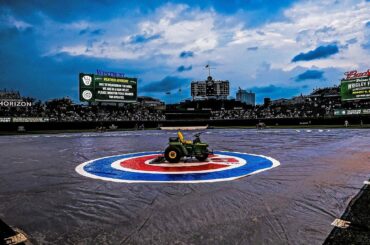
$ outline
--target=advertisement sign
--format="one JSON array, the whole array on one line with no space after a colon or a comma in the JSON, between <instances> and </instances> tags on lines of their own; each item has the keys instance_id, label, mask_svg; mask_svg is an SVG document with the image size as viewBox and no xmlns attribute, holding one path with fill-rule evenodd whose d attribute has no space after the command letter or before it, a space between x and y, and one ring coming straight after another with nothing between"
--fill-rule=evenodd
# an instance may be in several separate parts
<instances>
[{"instance_id":1,"label":"advertisement sign","mask_svg":"<svg viewBox=\"0 0 370 245\"><path fill-rule=\"evenodd\" d=\"M370 70L366 71L368 72L358 73L357 71L353 71L347 72L345 73L346 77L346 78L341 80L341 93L340 91L342 101L346 101L364 99L370 99Z\"/></svg>"},{"instance_id":2,"label":"advertisement sign","mask_svg":"<svg viewBox=\"0 0 370 245\"><path fill-rule=\"evenodd\" d=\"M33 105L32 102L28 101L18 100L14 100L2 99L4 100L0 100L0 107L31 107Z\"/></svg>"},{"instance_id":3,"label":"advertisement sign","mask_svg":"<svg viewBox=\"0 0 370 245\"><path fill-rule=\"evenodd\" d=\"M350 110L342 109L335 109L334 111L334 115L336 116L353 115L369 115L370 113L370 109L348 109Z\"/></svg>"},{"instance_id":4,"label":"advertisement sign","mask_svg":"<svg viewBox=\"0 0 370 245\"><path fill-rule=\"evenodd\" d=\"M49 122L49 118L35 117L13 117L12 120L12 122L19 122L26 123L33 122L31 123L36 122L34 123L39 122Z\"/></svg>"},{"instance_id":5,"label":"advertisement sign","mask_svg":"<svg viewBox=\"0 0 370 245\"><path fill-rule=\"evenodd\" d=\"M10 123L11 122L11 118L9 117L0 117L0 123Z\"/></svg>"},{"instance_id":6,"label":"advertisement sign","mask_svg":"<svg viewBox=\"0 0 370 245\"><path fill-rule=\"evenodd\" d=\"M80 100L87 102L135 102L137 99L137 78L133 78L123 77L117 75L112 76L89 74L79 73L80 96Z\"/></svg>"}]
</instances>

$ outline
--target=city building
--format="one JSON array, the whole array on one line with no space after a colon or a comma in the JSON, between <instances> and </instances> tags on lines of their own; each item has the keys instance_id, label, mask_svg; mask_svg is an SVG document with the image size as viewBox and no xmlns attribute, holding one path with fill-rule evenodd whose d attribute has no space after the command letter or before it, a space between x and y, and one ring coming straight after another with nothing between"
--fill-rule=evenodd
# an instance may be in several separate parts
<instances>
[{"instance_id":1,"label":"city building","mask_svg":"<svg viewBox=\"0 0 370 245\"><path fill-rule=\"evenodd\" d=\"M202 100L211 99L226 100L229 95L229 82L228 80L222 81L216 81L210 76L209 75L206 81L192 81L191 86L191 95L194 101L195 100Z\"/></svg>"},{"instance_id":2,"label":"city building","mask_svg":"<svg viewBox=\"0 0 370 245\"><path fill-rule=\"evenodd\" d=\"M240 88L239 89L236 94L236 100L246 104L249 105L255 106L255 93L254 93L251 91L249 91L249 92Z\"/></svg>"},{"instance_id":3,"label":"city building","mask_svg":"<svg viewBox=\"0 0 370 245\"><path fill-rule=\"evenodd\" d=\"M265 107L271 105L271 98L267 97L265 97L264 100L264 105Z\"/></svg>"}]
</instances>

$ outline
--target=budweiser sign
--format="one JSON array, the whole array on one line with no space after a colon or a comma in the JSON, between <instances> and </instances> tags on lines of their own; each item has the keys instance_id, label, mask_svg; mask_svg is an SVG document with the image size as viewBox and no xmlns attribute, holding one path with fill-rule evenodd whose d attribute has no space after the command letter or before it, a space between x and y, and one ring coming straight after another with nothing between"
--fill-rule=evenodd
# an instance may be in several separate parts
<instances>
[{"instance_id":1,"label":"budweiser sign","mask_svg":"<svg viewBox=\"0 0 370 245\"><path fill-rule=\"evenodd\" d=\"M355 70L347 72L344 73L345 76L346 74L346 79L352 79L357 78L370 76L370 69L369 69L365 72L358 72Z\"/></svg>"}]
</instances>

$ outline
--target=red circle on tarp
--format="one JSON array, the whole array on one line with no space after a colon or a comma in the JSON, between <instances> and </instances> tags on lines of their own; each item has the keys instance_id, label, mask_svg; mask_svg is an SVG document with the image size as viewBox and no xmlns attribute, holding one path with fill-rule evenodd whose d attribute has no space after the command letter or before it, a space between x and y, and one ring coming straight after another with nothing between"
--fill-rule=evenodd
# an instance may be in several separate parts
<instances>
[{"instance_id":1,"label":"red circle on tarp","mask_svg":"<svg viewBox=\"0 0 370 245\"><path fill-rule=\"evenodd\" d=\"M200 165L184 166L176 166L176 163L171 166L163 166L147 164L145 162L152 159L162 155L160 154L157 155L152 155L133 158L122 161L120 164L121 167L134 170L158 172L178 172L199 171L214 170L219 169L226 168L230 166L230 165L226 163L236 163L240 162L236 159L231 157L225 158L216 157L214 158L210 157L211 162L199 162Z\"/></svg>"}]
</instances>

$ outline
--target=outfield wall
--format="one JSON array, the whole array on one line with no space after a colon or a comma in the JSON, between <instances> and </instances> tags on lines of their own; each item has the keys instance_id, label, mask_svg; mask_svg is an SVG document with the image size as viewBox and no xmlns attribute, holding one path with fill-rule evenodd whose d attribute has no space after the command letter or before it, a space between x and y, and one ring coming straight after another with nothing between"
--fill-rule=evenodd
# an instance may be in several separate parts
<instances>
[{"instance_id":1,"label":"outfield wall","mask_svg":"<svg viewBox=\"0 0 370 245\"><path fill-rule=\"evenodd\" d=\"M156 128L159 126L201 126L208 125L212 127L252 126L256 126L257 123L262 122L266 124L266 126L295 126L330 125L334 126L337 125L343 126L346 119L349 123L349 125L360 125L362 120L362 124L370 124L370 116L335 116L337 117L323 118L301 118L257 119L246 119L224 120L186 120L148 121L115 121L93 122L0 122L0 131L17 131L19 126L24 126L26 131L58 130L91 130L101 126L108 127L113 124L119 127L117 129L134 129L138 126L142 125L146 128Z\"/></svg>"}]
</instances>

